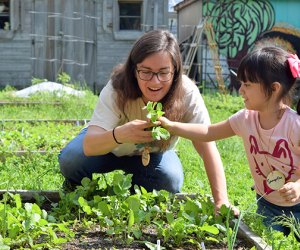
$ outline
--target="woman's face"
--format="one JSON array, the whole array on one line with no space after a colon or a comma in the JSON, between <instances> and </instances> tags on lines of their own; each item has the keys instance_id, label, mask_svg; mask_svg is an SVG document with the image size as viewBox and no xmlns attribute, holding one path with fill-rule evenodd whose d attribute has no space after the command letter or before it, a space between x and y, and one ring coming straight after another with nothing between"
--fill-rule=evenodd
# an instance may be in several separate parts
<instances>
[{"instance_id":1,"label":"woman's face","mask_svg":"<svg viewBox=\"0 0 300 250\"><path fill-rule=\"evenodd\" d=\"M142 93L142 97L145 104L149 101L156 102L160 101L165 97L169 90L173 81L174 66L173 66L171 57L169 53L164 51L162 51L153 54L147 57L140 63L136 64L136 70L135 74L138 82L139 87Z\"/></svg>"}]
</instances>

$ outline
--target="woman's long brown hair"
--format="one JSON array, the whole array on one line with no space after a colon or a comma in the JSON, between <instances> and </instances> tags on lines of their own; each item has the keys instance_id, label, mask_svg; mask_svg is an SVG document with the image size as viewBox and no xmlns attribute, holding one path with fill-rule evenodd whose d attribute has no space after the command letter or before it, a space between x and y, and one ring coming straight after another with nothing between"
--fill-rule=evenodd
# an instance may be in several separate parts
<instances>
[{"instance_id":1,"label":"woman's long brown hair","mask_svg":"<svg viewBox=\"0 0 300 250\"><path fill-rule=\"evenodd\" d=\"M171 56L174 67L174 73L172 85L167 95L160 101L163 105L165 116L171 120L176 121L180 121L182 118L185 111L183 107L183 99L182 92L183 94L182 77L182 63L180 51L177 41L173 34L166 30L152 30L145 34L136 41L131 50L125 64L116 66L111 77L113 86L117 93L118 98L117 101L118 108L124 113L124 108L128 100L134 100L143 95L138 85L135 73L136 65L152 54L162 51L167 51Z\"/></svg>"},{"instance_id":2,"label":"woman's long brown hair","mask_svg":"<svg viewBox=\"0 0 300 250\"><path fill-rule=\"evenodd\" d=\"M172 62L174 66L174 70L173 81L170 89L166 96L160 101L163 105L163 109L167 118L173 121L181 121L185 112L183 91L182 78L182 62L180 50L176 39L173 34L166 30L153 30L146 33L137 40L134 44L125 63L126 64L119 65L114 68L111 78L113 87L117 93L117 98L116 102L120 111L126 116L125 109L127 101L136 99L142 96L142 93L138 85L135 73L136 65L152 54L158 52L165 51L169 53L172 59ZM169 140L167 141L160 141L156 142L164 149L168 146Z\"/></svg>"}]
</instances>

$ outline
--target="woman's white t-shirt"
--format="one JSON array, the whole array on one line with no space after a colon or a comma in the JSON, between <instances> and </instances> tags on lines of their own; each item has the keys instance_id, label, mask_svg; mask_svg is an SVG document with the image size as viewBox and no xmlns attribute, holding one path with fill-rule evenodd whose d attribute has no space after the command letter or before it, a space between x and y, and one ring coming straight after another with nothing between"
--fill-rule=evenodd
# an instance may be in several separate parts
<instances>
[{"instance_id":1,"label":"woman's white t-shirt","mask_svg":"<svg viewBox=\"0 0 300 250\"><path fill-rule=\"evenodd\" d=\"M99 98L93 114L91 120L88 125L98 126L106 130L110 130L117 126L122 125L130 121L137 119L142 120L146 120L147 110L142 108L146 106L141 97L131 101L126 106L126 118L118 108L116 104L116 96L117 94L113 88L111 81L102 89ZM184 95L185 105L185 114L182 122L193 123L210 124L210 118L202 97L198 88L193 81L186 76L183 76ZM115 148L112 152L117 156L132 155L141 155L143 150L146 145L144 144L140 144L124 143ZM178 136L172 136L170 145L168 149L174 148L178 140ZM162 149L155 147L150 147L152 152L158 152Z\"/></svg>"}]
</instances>

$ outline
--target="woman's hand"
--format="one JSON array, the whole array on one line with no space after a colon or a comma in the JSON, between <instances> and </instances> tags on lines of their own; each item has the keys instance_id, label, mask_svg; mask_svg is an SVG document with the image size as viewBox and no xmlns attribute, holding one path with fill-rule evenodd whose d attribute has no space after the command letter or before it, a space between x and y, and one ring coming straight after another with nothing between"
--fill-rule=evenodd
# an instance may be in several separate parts
<instances>
[{"instance_id":1,"label":"woman's hand","mask_svg":"<svg viewBox=\"0 0 300 250\"><path fill-rule=\"evenodd\" d=\"M145 143L153 141L151 129L154 126L156 126L156 124L146 121L140 120L134 120L123 125L117 126L114 130L114 134L112 130L106 130L100 127L93 125L89 126L83 142L83 151L86 156L93 156L106 154L110 152L120 144L125 143L134 143L132 144L141 143Z\"/></svg>"},{"instance_id":2,"label":"woman's hand","mask_svg":"<svg viewBox=\"0 0 300 250\"><path fill-rule=\"evenodd\" d=\"M149 121L138 120L134 120L122 125L115 128L115 136L118 141L122 143L144 143L153 141L151 130L152 127L158 125Z\"/></svg>"},{"instance_id":3,"label":"woman's hand","mask_svg":"<svg viewBox=\"0 0 300 250\"><path fill-rule=\"evenodd\" d=\"M234 206L233 207L230 203L226 202L227 203L221 203L217 204L216 202L215 207L215 213L216 215L220 214L220 210L222 206L223 205L224 205L229 208L230 208L233 213L234 217L238 218L237 217L239 216L240 212L238 208Z\"/></svg>"}]
</instances>

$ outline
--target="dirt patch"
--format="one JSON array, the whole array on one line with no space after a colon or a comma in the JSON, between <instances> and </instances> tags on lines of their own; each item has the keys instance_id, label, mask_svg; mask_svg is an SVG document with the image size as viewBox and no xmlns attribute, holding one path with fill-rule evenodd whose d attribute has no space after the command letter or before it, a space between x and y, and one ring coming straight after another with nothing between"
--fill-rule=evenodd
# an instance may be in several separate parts
<instances>
[{"instance_id":1,"label":"dirt patch","mask_svg":"<svg viewBox=\"0 0 300 250\"><path fill-rule=\"evenodd\" d=\"M139 241L141 242L135 242L129 245L127 245L123 242L118 239L117 240L109 237L106 233L100 230L100 228L95 228L84 231L77 231L75 236L70 242L66 243L61 248L66 250L99 249L110 249L131 250L135 250L150 249L142 241L146 240L151 242L156 243L155 235L151 234L144 234L147 236ZM246 239L237 238L234 250L243 250L250 249L254 246ZM189 244L185 244L180 247L166 247L162 241L160 246L164 246L166 249L187 250L191 250L202 249L194 245ZM223 244L218 244L214 243L216 244L205 245L206 249L213 250L226 250L229 248Z\"/></svg>"}]
</instances>

